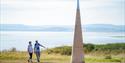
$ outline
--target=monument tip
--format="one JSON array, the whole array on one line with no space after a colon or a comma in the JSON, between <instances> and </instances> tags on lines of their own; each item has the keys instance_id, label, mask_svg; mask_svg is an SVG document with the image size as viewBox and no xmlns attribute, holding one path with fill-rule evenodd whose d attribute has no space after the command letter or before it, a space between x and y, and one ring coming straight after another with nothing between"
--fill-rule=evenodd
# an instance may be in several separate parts
<instances>
[{"instance_id":1,"label":"monument tip","mask_svg":"<svg viewBox=\"0 0 125 63\"><path fill-rule=\"evenodd\" d=\"M77 0L77 9L79 9L79 0Z\"/></svg>"}]
</instances>

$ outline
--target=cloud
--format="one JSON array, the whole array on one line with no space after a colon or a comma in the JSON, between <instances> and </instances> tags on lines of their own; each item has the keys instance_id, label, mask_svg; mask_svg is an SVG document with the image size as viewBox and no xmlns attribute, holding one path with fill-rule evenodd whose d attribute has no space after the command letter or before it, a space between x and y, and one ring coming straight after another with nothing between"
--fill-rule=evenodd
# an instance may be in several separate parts
<instances>
[{"instance_id":1,"label":"cloud","mask_svg":"<svg viewBox=\"0 0 125 63\"><path fill-rule=\"evenodd\" d=\"M124 11L125 11L122 6L123 6L123 5L122 1L116 1L118 2L114 1L113 2L109 1L111 2L105 1L107 2L100 2L102 3L98 2L88 2L87 4L92 4L93 3L93 5L88 6L90 7L84 7L87 5L82 4L84 5L80 4L83 6L81 10L83 10L81 11L85 13L82 13L82 17L83 15L82 20L85 20L82 22L87 23L92 23L90 24L95 23L99 23L100 24L101 23L110 24L108 23L113 24L118 24L116 25L120 24L124 25L124 18L125 16Z\"/></svg>"},{"instance_id":2,"label":"cloud","mask_svg":"<svg viewBox=\"0 0 125 63\"><path fill-rule=\"evenodd\" d=\"M40 25L57 25L55 24L62 25L72 25L74 24L76 8L76 0L57 0L59 1L54 0L48 1L50 0L2 0L1 5L1 12L2 10L1 17L1 23L14 23L23 24ZM80 0L81 15L83 24L105 23L114 24L123 24L124 20L124 4L125 0Z\"/></svg>"}]
</instances>

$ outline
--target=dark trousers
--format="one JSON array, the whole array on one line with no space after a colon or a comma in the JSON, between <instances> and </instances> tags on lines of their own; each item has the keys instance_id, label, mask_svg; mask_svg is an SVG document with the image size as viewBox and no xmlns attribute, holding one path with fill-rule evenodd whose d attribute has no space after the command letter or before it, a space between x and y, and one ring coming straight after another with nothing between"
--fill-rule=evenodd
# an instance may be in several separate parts
<instances>
[{"instance_id":1,"label":"dark trousers","mask_svg":"<svg viewBox=\"0 0 125 63\"><path fill-rule=\"evenodd\" d=\"M32 58L33 53L29 53L29 59L33 59Z\"/></svg>"}]
</instances>

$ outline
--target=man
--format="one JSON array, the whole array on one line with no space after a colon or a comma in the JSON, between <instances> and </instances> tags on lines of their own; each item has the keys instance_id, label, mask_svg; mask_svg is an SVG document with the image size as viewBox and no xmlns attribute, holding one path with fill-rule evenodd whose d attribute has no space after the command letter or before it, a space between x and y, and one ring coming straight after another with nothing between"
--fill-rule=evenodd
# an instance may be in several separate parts
<instances>
[{"instance_id":1,"label":"man","mask_svg":"<svg viewBox=\"0 0 125 63\"><path fill-rule=\"evenodd\" d=\"M38 63L40 62L40 46L45 48L43 45L39 44L37 40L36 41L36 42L34 46L34 53L36 54L37 60Z\"/></svg>"},{"instance_id":2,"label":"man","mask_svg":"<svg viewBox=\"0 0 125 63\"><path fill-rule=\"evenodd\" d=\"M31 62L32 63L32 60L33 50L31 41L29 41L29 44L27 49L29 54L29 57L28 62Z\"/></svg>"}]
</instances>

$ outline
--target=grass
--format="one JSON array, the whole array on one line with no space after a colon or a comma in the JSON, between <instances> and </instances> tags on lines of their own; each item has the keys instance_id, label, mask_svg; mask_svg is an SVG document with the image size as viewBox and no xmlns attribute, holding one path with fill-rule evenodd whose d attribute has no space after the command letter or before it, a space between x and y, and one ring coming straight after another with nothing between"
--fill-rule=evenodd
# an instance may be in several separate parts
<instances>
[{"instance_id":1,"label":"grass","mask_svg":"<svg viewBox=\"0 0 125 63\"><path fill-rule=\"evenodd\" d=\"M1 53L0 54L0 63L3 62L3 63L7 63L7 62L10 63L17 63L15 62L19 63L17 62L22 61L27 62L28 58L28 53L24 52L3 52ZM62 63L69 62L70 58L70 56L61 55L57 54L49 54L51 55L44 53L41 55L41 59L39 59L43 62L47 62L46 63L52 62L57 63L55 62ZM33 61L35 61L36 63L36 58L34 53L33 57ZM9 61L10 62L8 62L8 61Z\"/></svg>"},{"instance_id":2,"label":"grass","mask_svg":"<svg viewBox=\"0 0 125 63\"><path fill-rule=\"evenodd\" d=\"M1 52L0 55L0 63L19 63L21 61L22 62L23 60L24 63L27 62L28 57L28 53L24 52ZM95 55L87 54L85 57L85 61L86 63L101 62L125 62L125 54L121 54L120 56L120 54L116 56L117 55L112 55L112 58L109 59L105 59L106 56L100 55ZM54 62L52 63L70 63L71 56L64 55L54 54L50 54L42 53L41 57L41 61L43 62L50 63ZM37 61L36 60L35 58L36 58L34 54L33 57L33 61Z\"/></svg>"}]
</instances>

